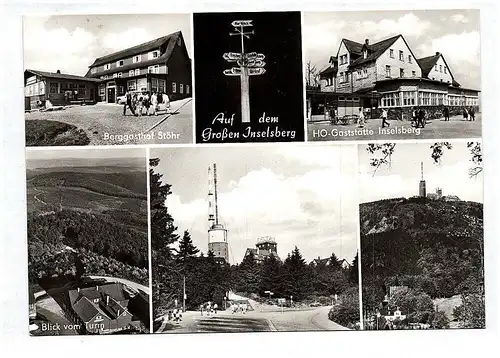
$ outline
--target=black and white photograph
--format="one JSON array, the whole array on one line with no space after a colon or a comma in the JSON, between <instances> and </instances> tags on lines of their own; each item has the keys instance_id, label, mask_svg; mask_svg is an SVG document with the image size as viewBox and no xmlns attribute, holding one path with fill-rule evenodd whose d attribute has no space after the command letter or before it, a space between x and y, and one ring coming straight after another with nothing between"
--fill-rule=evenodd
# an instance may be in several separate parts
<instances>
[{"instance_id":1,"label":"black and white photograph","mask_svg":"<svg viewBox=\"0 0 500 358\"><path fill-rule=\"evenodd\" d=\"M482 143L476 140L427 143L396 143L359 145L360 197L361 272L362 282L363 328L369 330L485 328L484 254L483 219L483 164Z\"/></svg>"},{"instance_id":2,"label":"black and white photograph","mask_svg":"<svg viewBox=\"0 0 500 358\"><path fill-rule=\"evenodd\" d=\"M162 14L92 15L24 16L24 60L25 130L26 146L64 146L193 143L191 18L190 14Z\"/></svg>"},{"instance_id":3,"label":"black and white photograph","mask_svg":"<svg viewBox=\"0 0 500 358\"><path fill-rule=\"evenodd\" d=\"M196 143L271 142L291 142L304 140L304 94L302 70L301 12L251 12L249 13L197 13L193 14L194 42Z\"/></svg>"},{"instance_id":4,"label":"black and white photograph","mask_svg":"<svg viewBox=\"0 0 500 358\"><path fill-rule=\"evenodd\" d=\"M479 10L441 10L304 12L303 37L305 65L307 136L308 141L329 140L375 140L408 139L481 138L482 115L480 90L481 86L480 31Z\"/></svg>"},{"instance_id":5,"label":"black and white photograph","mask_svg":"<svg viewBox=\"0 0 500 358\"><path fill-rule=\"evenodd\" d=\"M249 147L205 146L194 148L166 148L150 150L150 164L153 332L158 333L239 332L268 331L330 331L359 329L361 319L358 278L358 215L357 182L353 178L357 172L357 149L356 145L318 146L305 145L291 146L266 145Z\"/></svg>"},{"instance_id":6,"label":"black and white photograph","mask_svg":"<svg viewBox=\"0 0 500 358\"><path fill-rule=\"evenodd\" d=\"M146 154L145 149L82 150L61 148L57 150L33 150L27 152L27 223L29 299L29 331L32 336L129 334L149 333L150 321L150 302L147 193Z\"/></svg>"}]
</instances>

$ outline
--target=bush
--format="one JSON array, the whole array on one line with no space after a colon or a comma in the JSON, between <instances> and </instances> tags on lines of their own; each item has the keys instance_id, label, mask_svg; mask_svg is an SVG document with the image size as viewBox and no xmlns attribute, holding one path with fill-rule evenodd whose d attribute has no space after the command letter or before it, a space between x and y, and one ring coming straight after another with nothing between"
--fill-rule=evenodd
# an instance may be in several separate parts
<instances>
[{"instance_id":1,"label":"bush","mask_svg":"<svg viewBox=\"0 0 500 358\"><path fill-rule=\"evenodd\" d=\"M345 327L351 327L355 326L360 319L359 300L359 294L357 288L353 287L353 288L346 290L339 298L339 303L333 306L328 315L329 319Z\"/></svg>"},{"instance_id":2,"label":"bush","mask_svg":"<svg viewBox=\"0 0 500 358\"><path fill-rule=\"evenodd\" d=\"M462 328L485 328L485 309L484 296L480 294L472 294L468 295L462 295L462 304L454 309L453 315L459 322L459 326Z\"/></svg>"},{"instance_id":3,"label":"bush","mask_svg":"<svg viewBox=\"0 0 500 358\"><path fill-rule=\"evenodd\" d=\"M80 129L75 126L61 122L49 120L25 120L25 134L26 146L68 146L87 145L91 142L84 130Z\"/></svg>"}]
</instances>

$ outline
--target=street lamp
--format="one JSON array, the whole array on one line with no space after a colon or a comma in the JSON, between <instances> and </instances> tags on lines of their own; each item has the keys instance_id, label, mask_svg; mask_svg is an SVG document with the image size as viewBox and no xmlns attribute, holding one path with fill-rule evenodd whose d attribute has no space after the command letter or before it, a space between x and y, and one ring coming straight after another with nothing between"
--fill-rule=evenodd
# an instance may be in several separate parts
<instances>
[{"instance_id":1,"label":"street lamp","mask_svg":"<svg viewBox=\"0 0 500 358\"><path fill-rule=\"evenodd\" d=\"M224 310L228 309L227 308L227 298L225 295L223 299L224 299Z\"/></svg>"}]
</instances>

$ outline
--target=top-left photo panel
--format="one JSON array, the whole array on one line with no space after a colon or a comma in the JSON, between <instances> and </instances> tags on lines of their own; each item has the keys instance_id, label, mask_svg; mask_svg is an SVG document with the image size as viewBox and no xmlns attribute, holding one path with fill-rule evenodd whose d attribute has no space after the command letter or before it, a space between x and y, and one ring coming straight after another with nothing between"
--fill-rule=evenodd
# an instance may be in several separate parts
<instances>
[{"instance_id":1,"label":"top-left photo panel","mask_svg":"<svg viewBox=\"0 0 500 358\"><path fill-rule=\"evenodd\" d=\"M191 14L134 14L106 15L25 16L23 20L25 121L26 146L73 146L193 143L192 58Z\"/></svg>"}]
</instances>

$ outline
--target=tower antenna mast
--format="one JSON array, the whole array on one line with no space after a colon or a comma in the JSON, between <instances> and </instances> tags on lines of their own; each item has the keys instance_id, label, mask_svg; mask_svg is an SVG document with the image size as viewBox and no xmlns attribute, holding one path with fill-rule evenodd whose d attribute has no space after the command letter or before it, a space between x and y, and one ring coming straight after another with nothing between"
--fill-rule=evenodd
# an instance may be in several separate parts
<instances>
[{"instance_id":1,"label":"tower antenna mast","mask_svg":"<svg viewBox=\"0 0 500 358\"><path fill-rule=\"evenodd\" d=\"M421 162L421 180L423 180L423 162Z\"/></svg>"},{"instance_id":2,"label":"tower antenna mast","mask_svg":"<svg viewBox=\"0 0 500 358\"><path fill-rule=\"evenodd\" d=\"M215 209L215 225L218 225L219 223L218 210L218 197L217 180L217 176L216 165L215 163L213 164L214 170L213 176L214 175L214 191Z\"/></svg>"}]
</instances>

